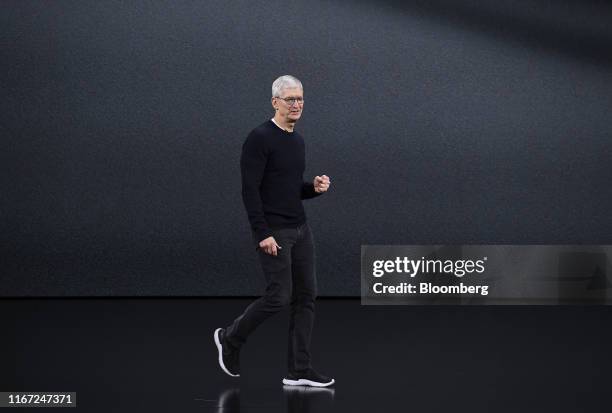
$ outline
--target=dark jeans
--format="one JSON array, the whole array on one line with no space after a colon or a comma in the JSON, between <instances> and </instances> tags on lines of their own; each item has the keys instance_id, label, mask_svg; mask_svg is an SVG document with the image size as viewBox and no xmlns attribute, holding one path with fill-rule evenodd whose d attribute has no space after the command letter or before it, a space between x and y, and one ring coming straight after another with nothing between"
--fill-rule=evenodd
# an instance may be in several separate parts
<instances>
[{"instance_id":1,"label":"dark jeans","mask_svg":"<svg viewBox=\"0 0 612 413\"><path fill-rule=\"evenodd\" d=\"M315 312L315 302L317 291L315 269L315 253L313 239L309 226L305 223L299 227L273 230L273 236L282 249L278 250L278 256L268 255L258 247L257 251L267 283L265 295L251 303L245 310L226 330L227 341L236 348L240 348L249 336L263 321L290 304L290 314L288 348L288 364L289 372L301 371L310 368L310 344Z\"/></svg>"}]
</instances>

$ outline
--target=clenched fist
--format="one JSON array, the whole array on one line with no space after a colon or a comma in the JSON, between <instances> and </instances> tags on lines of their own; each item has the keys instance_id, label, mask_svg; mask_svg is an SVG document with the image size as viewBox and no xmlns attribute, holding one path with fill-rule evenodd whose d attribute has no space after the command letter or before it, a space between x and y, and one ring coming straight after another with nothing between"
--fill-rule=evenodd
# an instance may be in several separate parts
<instances>
[{"instance_id":1,"label":"clenched fist","mask_svg":"<svg viewBox=\"0 0 612 413\"><path fill-rule=\"evenodd\" d=\"M315 192L320 193L326 192L329 188L331 181L330 183L330 179L327 175L323 175L321 176L315 176L313 183Z\"/></svg>"}]
</instances>

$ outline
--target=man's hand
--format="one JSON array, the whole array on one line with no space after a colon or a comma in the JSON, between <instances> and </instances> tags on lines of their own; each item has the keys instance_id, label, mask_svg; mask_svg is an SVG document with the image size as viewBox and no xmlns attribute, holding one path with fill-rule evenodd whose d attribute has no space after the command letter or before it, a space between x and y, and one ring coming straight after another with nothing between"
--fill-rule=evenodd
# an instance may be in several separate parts
<instances>
[{"instance_id":1,"label":"man's hand","mask_svg":"<svg viewBox=\"0 0 612 413\"><path fill-rule=\"evenodd\" d=\"M326 192L329 188L331 182L329 178L326 174L321 176L315 176L313 183L315 192L320 193Z\"/></svg>"},{"instance_id":2,"label":"man's hand","mask_svg":"<svg viewBox=\"0 0 612 413\"><path fill-rule=\"evenodd\" d=\"M259 247L266 253L275 256L277 256L278 252L278 250L283 249L276 243L275 238L271 236L263 240L259 243Z\"/></svg>"}]
</instances>

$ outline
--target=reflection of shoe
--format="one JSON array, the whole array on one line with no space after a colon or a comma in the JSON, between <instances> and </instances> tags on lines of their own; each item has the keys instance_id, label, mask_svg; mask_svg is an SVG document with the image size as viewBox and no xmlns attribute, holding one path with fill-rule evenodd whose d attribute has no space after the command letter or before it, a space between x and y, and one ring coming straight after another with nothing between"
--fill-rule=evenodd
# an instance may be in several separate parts
<instances>
[{"instance_id":1,"label":"reflection of shoe","mask_svg":"<svg viewBox=\"0 0 612 413\"><path fill-rule=\"evenodd\" d=\"M240 375L239 350L232 349L225 339L225 329L221 328L215 329L214 339L218 352L218 360L220 366L225 373L233 377L239 377Z\"/></svg>"},{"instance_id":2,"label":"reflection of shoe","mask_svg":"<svg viewBox=\"0 0 612 413\"><path fill-rule=\"evenodd\" d=\"M292 385L283 385L283 393L290 397L301 396L316 396L320 395L325 396L329 396L333 401L335 390L333 387L316 387L306 386Z\"/></svg>"},{"instance_id":3,"label":"reflection of shoe","mask_svg":"<svg viewBox=\"0 0 612 413\"><path fill-rule=\"evenodd\" d=\"M219 396L218 401L218 412L240 412L240 393L239 389L233 388L224 390Z\"/></svg>"},{"instance_id":4,"label":"reflection of shoe","mask_svg":"<svg viewBox=\"0 0 612 413\"><path fill-rule=\"evenodd\" d=\"M324 376L318 373L314 369L310 369L303 372L289 373L286 378L283 379L283 384L290 386L302 386L325 387L330 386L335 383L334 379Z\"/></svg>"}]
</instances>

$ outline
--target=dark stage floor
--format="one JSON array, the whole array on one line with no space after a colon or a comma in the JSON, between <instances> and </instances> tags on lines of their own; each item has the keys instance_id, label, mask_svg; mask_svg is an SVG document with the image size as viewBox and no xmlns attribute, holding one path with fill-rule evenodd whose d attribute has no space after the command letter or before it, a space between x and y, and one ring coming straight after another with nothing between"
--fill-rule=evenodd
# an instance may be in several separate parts
<instances>
[{"instance_id":1,"label":"dark stage floor","mask_svg":"<svg viewBox=\"0 0 612 413\"><path fill-rule=\"evenodd\" d=\"M319 299L312 349L316 368L336 378L337 385L331 390L284 389L281 380L285 372L287 312L272 318L253 335L242 353L242 378L233 379L220 372L212 336L215 327L224 326L248 304L251 299L1 299L2 351L0 358L0 391L77 391L77 410L85 412L352 412L455 412L596 412L610 411L609 390L612 309L608 307L363 307L357 299Z\"/></svg>"}]
</instances>

